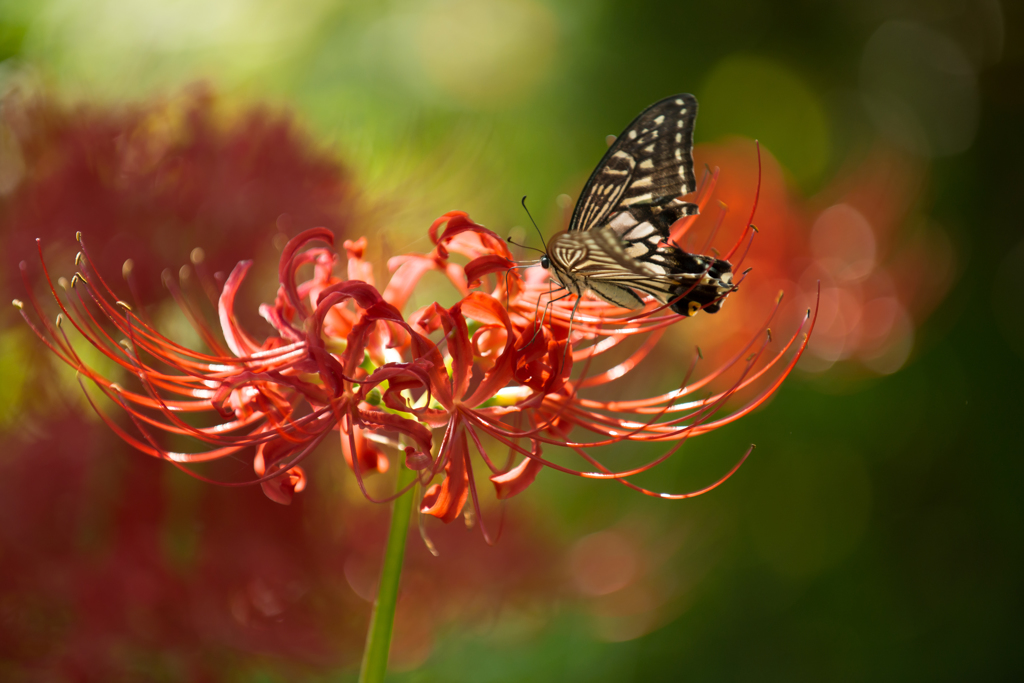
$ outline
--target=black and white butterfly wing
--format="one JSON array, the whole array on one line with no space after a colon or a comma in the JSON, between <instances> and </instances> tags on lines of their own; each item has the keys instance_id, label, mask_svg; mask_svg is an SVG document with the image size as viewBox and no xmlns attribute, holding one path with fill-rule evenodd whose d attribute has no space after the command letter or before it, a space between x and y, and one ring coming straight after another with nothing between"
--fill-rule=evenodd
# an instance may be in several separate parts
<instances>
[{"instance_id":1,"label":"black and white butterfly wing","mask_svg":"<svg viewBox=\"0 0 1024 683\"><path fill-rule=\"evenodd\" d=\"M611 145L588 180L574 209L568 231L586 231L608 224L616 215L632 209L641 217L651 217L667 236L668 228L680 217L696 213L696 206L677 199L694 191L696 186L692 159L693 133L697 110L697 100L690 94L681 94L657 102L642 112Z\"/></svg>"}]
</instances>

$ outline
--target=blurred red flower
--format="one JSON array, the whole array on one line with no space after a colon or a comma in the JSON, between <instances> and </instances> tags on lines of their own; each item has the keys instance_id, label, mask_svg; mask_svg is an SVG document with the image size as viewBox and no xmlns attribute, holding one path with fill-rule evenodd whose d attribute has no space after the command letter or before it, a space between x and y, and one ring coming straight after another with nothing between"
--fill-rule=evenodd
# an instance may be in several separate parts
<instances>
[{"instance_id":1,"label":"blurred red flower","mask_svg":"<svg viewBox=\"0 0 1024 683\"><path fill-rule=\"evenodd\" d=\"M92 256L103 273L117 272L128 258L134 262L137 294L147 302L164 297L159 275L163 268L187 262L194 247L201 246L208 271L228 270L240 259L251 258L268 248L277 232L292 233L301 226L322 225L344 234L353 196L348 174L333 157L319 150L288 116L260 107L227 112L208 89L197 85L175 99L117 107L90 105L67 106L48 96L21 99L15 94L4 99L4 143L0 148L0 250L8 260L4 272L14 276L17 263L36 237L45 239L48 246L83 230L102 248Z\"/></svg>"},{"instance_id":2,"label":"blurred red flower","mask_svg":"<svg viewBox=\"0 0 1024 683\"><path fill-rule=\"evenodd\" d=\"M11 435L0 441L0 517L9 522L0 526L0 678L7 680L179 680L198 681L231 680L247 672L274 672L286 679L353 666L359 661L388 521L386 507L364 505L327 485L287 508L271 504L256 488L237 489L194 484L155 460L140 458L96 421L68 415L41 425L46 436L30 442ZM460 529L441 530L434 539L444 552L434 558L420 542L409 543L392 658L398 667L416 665L429 654L433 638L454 618L486 624L501 610L528 609L556 588L556 558L535 524L512 524L498 548L488 548Z\"/></svg>"},{"instance_id":3,"label":"blurred red flower","mask_svg":"<svg viewBox=\"0 0 1024 683\"><path fill-rule=\"evenodd\" d=\"M703 348L715 358L728 354L755 326L756 314L785 290L787 297L779 316L790 323L818 298L819 282L821 307L814 334L800 367L819 373L842 361L850 361L877 373L888 374L901 368L912 350L915 328L936 308L953 281L954 265L953 251L943 231L914 214L923 181L923 168L910 158L885 148L877 148L841 172L836 179L811 200L796 199L788 188L782 167L764 150L761 178L753 171L754 143L746 139L695 148L696 159L713 167L729 168L714 188L718 207L708 207L706 219L691 232L689 244L701 244L715 226L726 242L745 231L749 199L760 184L760 198L755 222L760 232L747 262L753 269L741 296L730 297L731 314L713 322L699 321L689 329L700 337Z\"/></svg>"}]
</instances>

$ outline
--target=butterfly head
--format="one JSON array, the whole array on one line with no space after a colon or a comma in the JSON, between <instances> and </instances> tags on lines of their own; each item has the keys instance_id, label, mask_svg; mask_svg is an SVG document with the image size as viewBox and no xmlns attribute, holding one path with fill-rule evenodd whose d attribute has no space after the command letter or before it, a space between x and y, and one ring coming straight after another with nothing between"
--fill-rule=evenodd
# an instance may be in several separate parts
<instances>
[{"instance_id":1,"label":"butterfly head","mask_svg":"<svg viewBox=\"0 0 1024 683\"><path fill-rule=\"evenodd\" d=\"M543 269L547 270L550 266L550 260L547 254L545 253L540 256L540 264Z\"/></svg>"}]
</instances>

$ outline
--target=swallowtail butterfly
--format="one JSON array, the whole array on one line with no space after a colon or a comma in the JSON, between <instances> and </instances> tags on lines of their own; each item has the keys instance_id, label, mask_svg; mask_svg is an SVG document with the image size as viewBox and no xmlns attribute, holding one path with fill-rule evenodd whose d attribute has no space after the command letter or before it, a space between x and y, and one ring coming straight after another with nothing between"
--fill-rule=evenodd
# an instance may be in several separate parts
<instances>
[{"instance_id":1,"label":"swallowtail butterfly","mask_svg":"<svg viewBox=\"0 0 1024 683\"><path fill-rule=\"evenodd\" d=\"M611 145L587 182L575 206L568 229L552 237L540 262L570 293L581 296L587 289L613 305L634 309L644 305L637 291L648 293L664 304L676 300L671 309L689 317L701 310L717 313L725 297L734 289L730 262L707 256L690 254L668 242L672 225L682 217L697 213L697 206L679 199L695 190L692 151L697 102L691 94L681 94L659 101L644 110Z\"/></svg>"}]
</instances>

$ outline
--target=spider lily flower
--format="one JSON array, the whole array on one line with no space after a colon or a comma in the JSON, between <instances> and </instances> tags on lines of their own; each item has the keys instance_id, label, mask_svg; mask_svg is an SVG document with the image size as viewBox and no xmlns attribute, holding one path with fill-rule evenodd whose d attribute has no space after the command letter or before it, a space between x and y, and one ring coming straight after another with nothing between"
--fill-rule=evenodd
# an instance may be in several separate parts
<instances>
[{"instance_id":1,"label":"spider lily flower","mask_svg":"<svg viewBox=\"0 0 1024 683\"><path fill-rule=\"evenodd\" d=\"M732 422L764 402L788 375L805 347L813 322L808 314L785 344L773 342L768 328L774 311L731 359L709 372L703 372L696 353L677 389L642 399L607 399L608 386L641 367L667 328L686 319L651 301L640 311L623 311L587 295L571 320L564 306L548 306L535 281L519 276L504 240L458 211L440 217L429 230L433 251L392 258L392 277L381 291L364 256L366 240L345 242L349 278L338 278L332 232L319 227L294 237L280 254L278 296L259 310L276 332L260 341L240 324L234 301L252 263L241 261L226 280L218 302L221 342L182 293L177 296L209 350L192 351L162 336L117 296L93 267L84 245L65 299L46 277L63 319L126 374L136 376L138 388L129 390L91 367L76 350L62 324L49 324L34 296L21 309L26 320L55 353L128 413L134 429L125 429L93 400L104 421L132 446L188 470L194 464L252 452L256 479L236 484L259 482L272 500L287 504L307 483L301 463L330 434L338 431L345 457L367 498L363 476L389 468L389 450L417 473L421 512L450 523L471 508L466 521L479 524L486 541L493 542L499 533L485 522L474 462L479 459L498 499L510 498L529 486L543 467L589 478L614 480L650 495L682 499L713 489L732 474L747 456L716 482L693 493L658 493L630 481L671 456L686 440ZM593 450L619 442L665 442L667 451L644 465L618 470L599 461ZM435 303L402 313L425 272L442 271L461 297L451 308ZM582 470L548 459L548 452L576 453L584 463ZM164 444L187 437L202 447L188 452L174 451ZM630 342L638 344L625 360L608 352ZM492 456L494 447L508 451L503 460Z\"/></svg>"}]
</instances>

